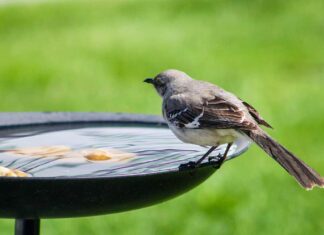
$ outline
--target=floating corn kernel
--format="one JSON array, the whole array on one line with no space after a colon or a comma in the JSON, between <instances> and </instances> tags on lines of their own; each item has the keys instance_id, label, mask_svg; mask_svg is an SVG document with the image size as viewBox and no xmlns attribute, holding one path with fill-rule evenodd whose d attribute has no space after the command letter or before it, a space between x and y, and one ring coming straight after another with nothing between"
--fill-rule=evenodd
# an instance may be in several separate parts
<instances>
[{"instance_id":1,"label":"floating corn kernel","mask_svg":"<svg viewBox=\"0 0 324 235\"><path fill-rule=\"evenodd\" d=\"M84 156L87 159L91 161L101 161L110 160L112 157L108 155L108 153L104 151L100 150L95 150L92 152L90 152Z\"/></svg>"},{"instance_id":2,"label":"floating corn kernel","mask_svg":"<svg viewBox=\"0 0 324 235\"><path fill-rule=\"evenodd\" d=\"M4 167L0 166L0 176L15 177L29 177L30 175L26 173L16 169L11 169Z\"/></svg>"},{"instance_id":3,"label":"floating corn kernel","mask_svg":"<svg viewBox=\"0 0 324 235\"><path fill-rule=\"evenodd\" d=\"M123 152L119 150L111 149L107 150L103 149L87 149L89 150L85 150L81 151L81 153L87 160L92 161L102 161L117 162L126 161L130 159L135 157L135 154L126 152Z\"/></svg>"}]
</instances>

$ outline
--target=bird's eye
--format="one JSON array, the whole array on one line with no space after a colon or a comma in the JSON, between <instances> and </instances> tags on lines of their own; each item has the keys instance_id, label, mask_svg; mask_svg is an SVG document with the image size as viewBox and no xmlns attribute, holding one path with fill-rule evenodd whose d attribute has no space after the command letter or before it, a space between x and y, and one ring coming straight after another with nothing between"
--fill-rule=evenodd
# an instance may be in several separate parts
<instances>
[{"instance_id":1,"label":"bird's eye","mask_svg":"<svg viewBox=\"0 0 324 235\"><path fill-rule=\"evenodd\" d=\"M156 79L155 84L157 87L163 87L165 85L164 81L163 81L160 79Z\"/></svg>"}]
</instances>

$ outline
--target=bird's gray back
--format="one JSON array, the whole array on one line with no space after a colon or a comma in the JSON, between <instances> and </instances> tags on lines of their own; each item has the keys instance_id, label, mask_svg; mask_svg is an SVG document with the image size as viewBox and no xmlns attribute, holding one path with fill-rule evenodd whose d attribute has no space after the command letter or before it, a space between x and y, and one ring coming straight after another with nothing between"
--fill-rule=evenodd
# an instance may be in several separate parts
<instances>
[{"instance_id":1,"label":"bird's gray back","mask_svg":"<svg viewBox=\"0 0 324 235\"><path fill-rule=\"evenodd\" d=\"M204 81L196 80L192 79L185 82L179 82L179 86L177 83L177 89L171 93L170 98L173 99L177 103L186 103L198 105L204 105L206 100L213 100L216 96L230 103L247 112L247 108L244 105L240 99L233 94L229 92L214 84Z\"/></svg>"}]
</instances>

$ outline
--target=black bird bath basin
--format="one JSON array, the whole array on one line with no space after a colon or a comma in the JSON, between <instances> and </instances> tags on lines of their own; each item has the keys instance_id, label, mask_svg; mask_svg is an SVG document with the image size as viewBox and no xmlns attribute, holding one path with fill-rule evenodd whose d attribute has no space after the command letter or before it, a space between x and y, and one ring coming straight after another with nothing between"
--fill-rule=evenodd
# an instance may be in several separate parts
<instances>
[{"instance_id":1,"label":"black bird bath basin","mask_svg":"<svg viewBox=\"0 0 324 235\"><path fill-rule=\"evenodd\" d=\"M179 171L179 165L199 158L206 152L206 148L182 143L174 136L160 117L155 116L120 114L94 113L1 113L0 118L0 166L4 169L19 170L25 177L16 177L0 176L0 217L16 219L15 235L26 234L39 234L40 218L56 218L88 216L120 212L149 206L173 198L186 192L200 184L215 172L219 168L216 163L205 161L199 168ZM229 153L228 159L232 159L245 151L249 145L246 141L234 144ZM225 146L222 146L212 154L215 156L224 151Z\"/></svg>"}]
</instances>

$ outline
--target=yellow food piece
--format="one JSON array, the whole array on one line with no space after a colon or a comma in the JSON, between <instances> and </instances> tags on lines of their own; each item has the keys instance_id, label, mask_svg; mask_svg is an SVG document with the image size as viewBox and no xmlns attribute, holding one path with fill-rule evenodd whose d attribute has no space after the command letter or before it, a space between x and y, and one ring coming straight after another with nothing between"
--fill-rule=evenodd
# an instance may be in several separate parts
<instances>
[{"instance_id":1,"label":"yellow food piece","mask_svg":"<svg viewBox=\"0 0 324 235\"><path fill-rule=\"evenodd\" d=\"M94 150L94 151L89 153L84 156L87 159L91 161L102 161L111 159L111 155L110 157L107 152L100 150Z\"/></svg>"},{"instance_id":2,"label":"yellow food piece","mask_svg":"<svg viewBox=\"0 0 324 235\"><path fill-rule=\"evenodd\" d=\"M17 176L18 177L29 177L30 175L22 171L15 169L13 171Z\"/></svg>"},{"instance_id":3,"label":"yellow food piece","mask_svg":"<svg viewBox=\"0 0 324 235\"><path fill-rule=\"evenodd\" d=\"M135 154L121 151L113 149L105 150L107 149L87 149L89 150L85 150L81 151L81 155L85 157L87 160L92 161L102 161L119 162L128 160L135 157Z\"/></svg>"},{"instance_id":4,"label":"yellow food piece","mask_svg":"<svg viewBox=\"0 0 324 235\"><path fill-rule=\"evenodd\" d=\"M98 162L102 161L103 162L117 162L126 161L136 156L135 154L121 151L114 149L93 149L79 150L73 151L70 147L64 146L51 146L35 147L23 148L8 150L5 152L20 155L32 156L37 157L56 157L60 158L65 161L74 162L84 161L84 158L89 161ZM23 175L23 173L14 173L10 172L9 174Z\"/></svg>"},{"instance_id":5,"label":"yellow food piece","mask_svg":"<svg viewBox=\"0 0 324 235\"><path fill-rule=\"evenodd\" d=\"M0 166L0 176L15 177L26 177L30 176L30 175L26 173L19 170L14 169L10 169L5 167Z\"/></svg>"},{"instance_id":6,"label":"yellow food piece","mask_svg":"<svg viewBox=\"0 0 324 235\"><path fill-rule=\"evenodd\" d=\"M23 148L11 150L6 151L9 152L20 155L25 155L41 157L48 156L62 156L70 152L71 150L72 149L66 146L45 146L43 147L37 147Z\"/></svg>"}]
</instances>

